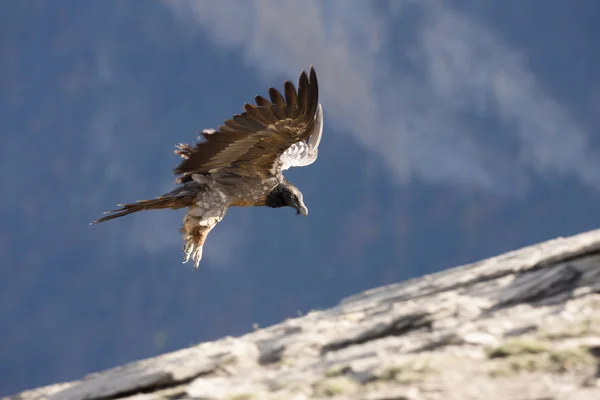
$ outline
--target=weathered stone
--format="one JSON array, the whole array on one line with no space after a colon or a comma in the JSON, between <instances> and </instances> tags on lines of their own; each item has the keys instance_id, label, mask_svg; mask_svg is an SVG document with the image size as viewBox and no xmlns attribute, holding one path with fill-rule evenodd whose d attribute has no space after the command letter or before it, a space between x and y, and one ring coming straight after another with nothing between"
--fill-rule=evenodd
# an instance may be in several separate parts
<instances>
[{"instance_id":1,"label":"weathered stone","mask_svg":"<svg viewBox=\"0 0 600 400\"><path fill-rule=\"evenodd\" d=\"M600 398L600 229L569 238L561 238L432 275L367 291L350 297L331 309L319 311L235 338L229 337L87 376L81 380L23 392L7 399L126 399L147 400L176 398L215 399L369 399L373 400L396 399L416 400L457 399L567 399L588 400Z\"/></svg>"}]
</instances>

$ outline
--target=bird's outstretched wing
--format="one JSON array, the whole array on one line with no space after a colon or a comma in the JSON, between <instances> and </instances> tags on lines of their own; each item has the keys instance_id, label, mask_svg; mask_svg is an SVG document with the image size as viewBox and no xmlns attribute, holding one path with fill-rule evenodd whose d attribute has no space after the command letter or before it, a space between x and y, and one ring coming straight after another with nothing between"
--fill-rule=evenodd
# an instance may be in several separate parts
<instances>
[{"instance_id":1,"label":"bird's outstretched wing","mask_svg":"<svg viewBox=\"0 0 600 400\"><path fill-rule=\"evenodd\" d=\"M281 155L295 143L303 142L314 134L317 126L318 94L318 84L315 69L311 67L310 77L303 71L299 79L298 92L291 81L284 82L284 96L274 88L269 89L270 101L260 95L255 97L256 105L246 104L243 113L235 115L213 132L206 131L201 134L205 140L193 146L181 145L177 151L184 159L173 172L183 175L179 179L183 182L191 180L191 175L197 173L204 174L230 167L241 172L252 169L256 173L265 177L280 175L282 164ZM320 140L320 132L318 132L316 143Z\"/></svg>"}]
</instances>

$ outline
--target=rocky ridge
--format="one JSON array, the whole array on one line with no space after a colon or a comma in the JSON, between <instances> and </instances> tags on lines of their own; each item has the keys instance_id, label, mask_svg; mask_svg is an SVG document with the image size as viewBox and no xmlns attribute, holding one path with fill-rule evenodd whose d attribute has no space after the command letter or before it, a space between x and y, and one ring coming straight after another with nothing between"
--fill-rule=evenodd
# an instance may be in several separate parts
<instances>
[{"instance_id":1,"label":"rocky ridge","mask_svg":"<svg viewBox=\"0 0 600 400\"><path fill-rule=\"evenodd\" d=\"M574 399L600 399L600 297L600 229L567 238L560 238L531 246L478 262L416 279L367 291L345 299L336 307L318 311L237 337L228 337L89 375L80 380L33 389L5 398L26 400L41 399L71 400L112 399L160 400L165 399L363 399L367 400L502 399Z\"/></svg>"}]
</instances>

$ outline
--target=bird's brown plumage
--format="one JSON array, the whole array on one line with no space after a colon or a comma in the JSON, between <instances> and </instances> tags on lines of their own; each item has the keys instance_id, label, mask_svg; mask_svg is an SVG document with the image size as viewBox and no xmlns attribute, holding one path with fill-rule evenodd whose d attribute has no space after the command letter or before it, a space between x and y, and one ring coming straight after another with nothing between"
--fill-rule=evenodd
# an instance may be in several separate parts
<instances>
[{"instance_id":1,"label":"bird's brown plumage","mask_svg":"<svg viewBox=\"0 0 600 400\"><path fill-rule=\"evenodd\" d=\"M203 140L194 145L180 144L175 152L184 159L174 170L179 187L164 195L152 200L142 200L124 205L92 223L97 223L124 216L142 210L168 208L175 209L188 207L181 230L184 241L185 262L191 257L197 268L202 256L203 246L207 236L217 223L221 221L230 206L245 206L294 207L298 213L306 215L308 211L303 202L302 193L282 177L282 167L308 165L315 161L322 128L322 117L318 94L318 84L315 71L311 66L310 76L303 71L299 77L298 92L291 81L285 81L283 95L273 87L269 89L270 101L260 95L255 97L256 104L245 104L243 113L234 115L215 131L202 131ZM299 158L297 150L286 152L293 145L303 145L309 158ZM315 144L301 143L310 137L316 138ZM283 166L281 156L285 151L287 164Z\"/></svg>"},{"instance_id":2,"label":"bird's brown plumage","mask_svg":"<svg viewBox=\"0 0 600 400\"><path fill-rule=\"evenodd\" d=\"M309 78L304 70L300 76L297 93L292 81L284 82L284 96L275 88L269 88L270 101L260 95L255 97L256 105L245 104L243 113L235 115L212 133L203 133L204 141L197 143L195 147L185 146L176 152L185 158L174 171L177 175L182 173L181 182L189 181L191 174L205 174L225 168L233 170L243 176L248 169L264 178L277 175L281 172L277 167L277 161L281 154L293 144L306 139L313 130L315 122L314 118L318 105L318 84L315 71L311 68Z\"/></svg>"}]
</instances>

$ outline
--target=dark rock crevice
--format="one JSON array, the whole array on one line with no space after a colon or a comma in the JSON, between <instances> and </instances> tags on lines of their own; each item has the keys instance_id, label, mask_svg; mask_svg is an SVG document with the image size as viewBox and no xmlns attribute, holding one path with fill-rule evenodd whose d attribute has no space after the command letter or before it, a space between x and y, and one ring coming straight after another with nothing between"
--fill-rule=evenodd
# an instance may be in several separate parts
<instances>
[{"instance_id":1,"label":"dark rock crevice","mask_svg":"<svg viewBox=\"0 0 600 400\"><path fill-rule=\"evenodd\" d=\"M332 351L340 350L349 346L361 344L390 336L400 336L409 332L413 332L418 330L431 328L432 321L429 313L415 313L401 316L387 323L381 323L374 327L371 327L355 336L351 338L340 340L327 344L322 347L321 354L325 354Z\"/></svg>"}]
</instances>

